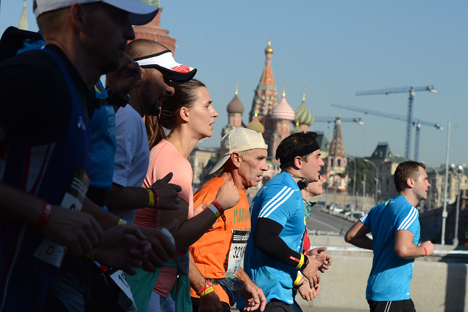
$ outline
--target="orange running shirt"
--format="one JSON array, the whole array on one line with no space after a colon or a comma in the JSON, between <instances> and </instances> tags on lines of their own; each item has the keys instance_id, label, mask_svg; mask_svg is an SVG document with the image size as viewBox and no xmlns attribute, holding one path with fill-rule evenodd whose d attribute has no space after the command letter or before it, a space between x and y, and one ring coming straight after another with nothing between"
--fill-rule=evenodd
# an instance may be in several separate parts
<instances>
[{"instance_id":1,"label":"orange running shirt","mask_svg":"<svg viewBox=\"0 0 468 312\"><path fill-rule=\"evenodd\" d=\"M227 265L228 254L231 246L232 235L232 230L250 230L251 226L250 217L249 205L245 190L239 190L240 197L240 201L234 208L225 211L226 221L226 229L225 231L223 218L218 218L214 224L212 229L208 230L199 240L190 247L190 250L199 270L205 278L220 279L226 277L225 273ZM202 186L194 196L194 207L215 199L218 190L226 181L221 178L213 178ZM229 304L229 298L220 285L213 285L215 291L221 301ZM196 293L197 290L191 289L191 297L199 297Z\"/></svg>"}]
</instances>

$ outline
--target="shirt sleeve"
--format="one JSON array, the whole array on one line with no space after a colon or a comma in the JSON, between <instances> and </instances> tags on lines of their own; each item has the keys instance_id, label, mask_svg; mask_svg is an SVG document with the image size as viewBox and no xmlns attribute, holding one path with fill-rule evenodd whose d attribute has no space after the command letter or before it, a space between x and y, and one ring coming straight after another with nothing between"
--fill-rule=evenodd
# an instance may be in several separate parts
<instances>
[{"instance_id":1,"label":"shirt sleeve","mask_svg":"<svg viewBox=\"0 0 468 312\"><path fill-rule=\"evenodd\" d=\"M371 220L374 209L371 209L366 215L360 218L360 220L367 228L371 230Z\"/></svg>"},{"instance_id":2,"label":"shirt sleeve","mask_svg":"<svg viewBox=\"0 0 468 312\"><path fill-rule=\"evenodd\" d=\"M117 146L115 156L113 183L126 187L127 185L128 174L134 157L138 147L135 145L139 140L135 139L139 133L135 133L139 128L135 121L133 114L127 110L131 108L121 108L116 114L116 120L115 133Z\"/></svg>"},{"instance_id":3,"label":"shirt sleeve","mask_svg":"<svg viewBox=\"0 0 468 312\"><path fill-rule=\"evenodd\" d=\"M419 225L418 219L419 213L419 212L416 208L412 206L409 206L404 208L398 213L396 221L396 226L397 224L396 230L407 230L415 234Z\"/></svg>"},{"instance_id":4,"label":"shirt sleeve","mask_svg":"<svg viewBox=\"0 0 468 312\"><path fill-rule=\"evenodd\" d=\"M294 190L288 186L281 185L270 187L264 190L264 196L258 218L267 218L272 220L278 223L284 227L288 219L291 218L296 210L295 203Z\"/></svg>"}]
</instances>

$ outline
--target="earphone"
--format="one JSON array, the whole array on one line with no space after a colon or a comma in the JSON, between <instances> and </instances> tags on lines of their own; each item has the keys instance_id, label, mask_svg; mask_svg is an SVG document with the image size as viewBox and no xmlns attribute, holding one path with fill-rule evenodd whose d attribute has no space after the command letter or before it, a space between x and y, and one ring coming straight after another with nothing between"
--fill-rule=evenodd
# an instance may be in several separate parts
<instances>
[{"instance_id":1,"label":"earphone","mask_svg":"<svg viewBox=\"0 0 468 312\"><path fill-rule=\"evenodd\" d=\"M300 179L297 183L298 186L300 190L307 188L309 183L310 183L308 179L304 177L296 176L288 172L287 173L291 175L291 177L297 178Z\"/></svg>"}]
</instances>

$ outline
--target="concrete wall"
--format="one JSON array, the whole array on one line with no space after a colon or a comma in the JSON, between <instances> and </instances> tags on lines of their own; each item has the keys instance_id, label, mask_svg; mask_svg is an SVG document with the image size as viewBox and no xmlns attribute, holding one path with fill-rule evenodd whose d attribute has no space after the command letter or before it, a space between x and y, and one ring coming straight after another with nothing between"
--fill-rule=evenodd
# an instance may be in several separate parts
<instances>
[{"instance_id":1,"label":"concrete wall","mask_svg":"<svg viewBox=\"0 0 468 312\"><path fill-rule=\"evenodd\" d=\"M464 263L451 263L441 262L441 256L415 259L413 277L411 285L411 296L415 304L417 311L442 312L453 312L468 311L467 277L468 265ZM360 252L328 251L333 257L333 263L331 267L326 273L322 274L320 296L308 303L297 297L299 304L312 307L352 309L369 310L365 295L367 280L372 264L372 253ZM334 237L317 237L313 238L316 245L341 246L352 246L345 243L342 238ZM443 249L442 246L436 246L436 249ZM468 260L464 256L465 263Z\"/></svg>"}]
</instances>

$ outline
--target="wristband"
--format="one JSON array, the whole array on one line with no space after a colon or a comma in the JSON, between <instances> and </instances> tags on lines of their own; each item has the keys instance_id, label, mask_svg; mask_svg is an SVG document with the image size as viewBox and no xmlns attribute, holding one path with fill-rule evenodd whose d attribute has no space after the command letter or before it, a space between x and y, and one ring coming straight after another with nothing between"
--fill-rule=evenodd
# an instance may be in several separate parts
<instances>
[{"instance_id":1,"label":"wristband","mask_svg":"<svg viewBox=\"0 0 468 312\"><path fill-rule=\"evenodd\" d=\"M91 261L95 261L95 251L93 250L89 252L86 255L86 259Z\"/></svg>"},{"instance_id":2,"label":"wristband","mask_svg":"<svg viewBox=\"0 0 468 312\"><path fill-rule=\"evenodd\" d=\"M294 282L294 286L297 286L302 278L303 277L302 274L298 274L296 280Z\"/></svg>"},{"instance_id":3,"label":"wristband","mask_svg":"<svg viewBox=\"0 0 468 312\"><path fill-rule=\"evenodd\" d=\"M298 268L302 271L308 266L309 262L309 258L306 256L304 256L304 261L300 268ZM301 256L303 256L302 253Z\"/></svg>"},{"instance_id":4,"label":"wristband","mask_svg":"<svg viewBox=\"0 0 468 312\"><path fill-rule=\"evenodd\" d=\"M222 206L217 202L216 201L212 201L212 205L213 205L217 208L219 213L220 213L220 215L224 222L224 227L226 231L226 218L224 214L224 210Z\"/></svg>"},{"instance_id":5,"label":"wristband","mask_svg":"<svg viewBox=\"0 0 468 312\"><path fill-rule=\"evenodd\" d=\"M199 296L206 290L211 287L212 287L212 284L209 282L207 282L204 287L203 287L198 291L197 292L197 293Z\"/></svg>"},{"instance_id":6,"label":"wristband","mask_svg":"<svg viewBox=\"0 0 468 312\"><path fill-rule=\"evenodd\" d=\"M154 201L154 194L152 190L151 189L147 189L147 191L149 195L149 204L148 204L150 208L154 207L155 202Z\"/></svg>"},{"instance_id":7,"label":"wristband","mask_svg":"<svg viewBox=\"0 0 468 312\"><path fill-rule=\"evenodd\" d=\"M128 223L125 221L126 220L120 219L118 223L118 225L125 225Z\"/></svg>"},{"instance_id":8,"label":"wristband","mask_svg":"<svg viewBox=\"0 0 468 312\"><path fill-rule=\"evenodd\" d=\"M298 266L297 264L297 268L301 269L304 263L304 256L302 253L301 256Z\"/></svg>"},{"instance_id":9,"label":"wristband","mask_svg":"<svg viewBox=\"0 0 468 312\"><path fill-rule=\"evenodd\" d=\"M298 289L302 286L308 282L309 281L305 278L303 282L299 284L296 288Z\"/></svg>"},{"instance_id":10,"label":"wristband","mask_svg":"<svg viewBox=\"0 0 468 312\"><path fill-rule=\"evenodd\" d=\"M424 246L420 246L425 250L425 256L427 256L427 250Z\"/></svg>"},{"instance_id":11,"label":"wristband","mask_svg":"<svg viewBox=\"0 0 468 312\"><path fill-rule=\"evenodd\" d=\"M212 292L214 292L214 291L213 287L210 287L208 288L198 296L200 296L200 298L202 298L206 295Z\"/></svg>"},{"instance_id":12,"label":"wristband","mask_svg":"<svg viewBox=\"0 0 468 312\"><path fill-rule=\"evenodd\" d=\"M208 208L215 214L217 218L221 216L221 214L215 205L211 204Z\"/></svg>"},{"instance_id":13,"label":"wristband","mask_svg":"<svg viewBox=\"0 0 468 312\"><path fill-rule=\"evenodd\" d=\"M41 230L44 228L48 221L52 210L52 204L48 202L45 202L43 210L39 220L37 222L34 227L35 229L40 231Z\"/></svg>"},{"instance_id":14,"label":"wristband","mask_svg":"<svg viewBox=\"0 0 468 312\"><path fill-rule=\"evenodd\" d=\"M159 203L159 193L156 189L151 187L150 189L150 191L151 189L154 194L154 208L157 207L158 207Z\"/></svg>"}]
</instances>

